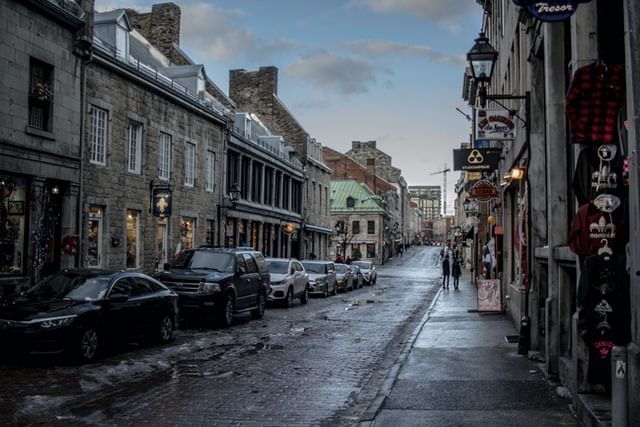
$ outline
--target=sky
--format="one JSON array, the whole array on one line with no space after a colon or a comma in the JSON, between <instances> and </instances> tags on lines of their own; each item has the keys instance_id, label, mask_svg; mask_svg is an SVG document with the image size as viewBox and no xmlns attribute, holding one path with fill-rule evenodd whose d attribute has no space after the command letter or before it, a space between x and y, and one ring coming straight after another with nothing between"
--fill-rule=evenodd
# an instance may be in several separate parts
<instances>
[{"instance_id":1,"label":"sky","mask_svg":"<svg viewBox=\"0 0 640 427\"><path fill-rule=\"evenodd\" d=\"M182 9L181 47L195 62L204 64L208 76L227 93L229 69L257 70L261 66L276 66L279 70L278 95L309 134L324 145L344 153L350 149L352 141L377 141L377 147L391 156L393 165L399 168L409 185L443 185L443 174L433 174L453 165L452 150L469 139L470 124L456 108L470 112L461 97L466 52L470 49L481 25L481 7L474 0L173 0ZM103 11L126 7L145 13L162 0L96 0L96 10ZM453 190L460 173L452 171L447 175L447 211L451 214L455 196Z\"/></svg>"}]
</instances>

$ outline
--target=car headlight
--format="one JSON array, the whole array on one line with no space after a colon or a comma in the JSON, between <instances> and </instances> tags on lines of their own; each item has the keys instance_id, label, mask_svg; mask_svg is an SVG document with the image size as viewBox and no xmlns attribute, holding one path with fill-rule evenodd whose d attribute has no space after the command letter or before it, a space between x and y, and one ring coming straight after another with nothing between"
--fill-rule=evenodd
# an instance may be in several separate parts
<instances>
[{"instance_id":1,"label":"car headlight","mask_svg":"<svg viewBox=\"0 0 640 427\"><path fill-rule=\"evenodd\" d=\"M219 283L206 282L202 284L201 289L201 293L203 293L207 294L212 293L221 292L221 288Z\"/></svg>"},{"instance_id":2,"label":"car headlight","mask_svg":"<svg viewBox=\"0 0 640 427\"><path fill-rule=\"evenodd\" d=\"M286 280L283 280L279 281L275 281L271 282L271 284L277 286L284 285L286 284Z\"/></svg>"},{"instance_id":3,"label":"car headlight","mask_svg":"<svg viewBox=\"0 0 640 427\"><path fill-rule=\"evenodd\" d=\"M67 315L69 316L64 316L42 319L38 319L37 321L42 328L54 328L66 326L72 323L77 316L78 315Z\"/></svg>"},{"instance_id":4,"label":"car headlight","mask_svg":"<svg viewBox=\"0 0 640 427\"><path fill-rule=\"evenodd\" d=\"M316 279L315 282L317 284L322 284L324 283L324 279Z\"/></svg>"}]
</instances>

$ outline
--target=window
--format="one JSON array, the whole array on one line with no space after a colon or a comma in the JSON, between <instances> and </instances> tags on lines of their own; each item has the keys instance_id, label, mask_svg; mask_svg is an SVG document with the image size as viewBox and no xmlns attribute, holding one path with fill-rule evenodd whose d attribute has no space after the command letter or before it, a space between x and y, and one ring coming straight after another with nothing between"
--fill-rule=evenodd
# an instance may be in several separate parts
<instances>
[{"instance_id":1,"label":"window","mask_svg":"<svg viewBox=\"0 0 640 427\"><path fill-rule=\"evenodd\" d=\"M212 192L210 191L214 191L215 177L215 152L211 151L207 151L207 163L206 186L206 190Z\"/></svg>"},{"instance_id":2,"label":"window","mask_svg":"<svg viewBox=\"0 0 640 427\"><path fill-rule=\"evenodd\" d=\"M156 229L156 259L157 267L160 268L163 264L168 262L168 221L166 217L158 219L158 223Z\"/></svg>"},{"instance_id":3,"label":"window","mask_svg":"<svg viewBox=\"0 0 640 427\"><path fill-rule=\"evenodd\" d=\"M360 222L358 221L353 221L352 224L352 234L355 235L360 233Z\"/></svg>"},{"instance_id":4,"label":"window","mask_svg":"<svg viewBox=\"0 0 640 427\"><path fill-rule=\"evenodd\" d=\"M376 258L376 245L374 244L367 244L366 247L367 254L367 258Z\"/></svg>"},{"instance_id":5,"label":"window","mask_svg":"<svg viewBox=\"0 0 640 427\"><path fill-rule=\"evenodd\" d=\"M128 172L137 174L141 174L142 146L142 133L143 129L142 124L132 121L129 123L128 134Z\"/></svg>"},{"instance_id":6,"label":"window","mask_svg":"<svg viewBox=\"0 0 640 427\"><path fill-rule=\"evenodd\" d=\"M195 173L196 175L195 166L195 158L196 148L195 144L191 143L185 143L185 186L193 187L195 183Z\"/></svg>"},{"instance_id":7,"label":"window","mask_svg":"<svg viewBox=\"0 0 640 427\"><path fill-rule=\"evenodd\" d=\"M245 273L247 270L247 266L244 258L242 254L237 254L236 257L236 262L237 266L236 267L236 271L239 272L243 269Z\"/></svg>"},{"instance_id":8,"label":"window","mask_svg":"<svg viewBox=\"0 0 640 427\"><path fill-rule=\"evenodd\" d=\"M345 227L345 221L339 220L341 221L337 221L336 226L336 231L339 233L344 233L346 232Z\"/></svg>"},{"instance_id":9,"label":"window","mask_svg":"<svg viewBox=\"0 0 640 427\"><path fill-rule=\"evenodd\" d=\"M171 154L172 146L171 135L161 132L160 135L158 155L158 177L163 180L170 180L171 164Z\"/></svg>"},{"instance_id":10,"label":"window","mask_svg":"<svg viewBox=\"0 0 640 427\"><path fill-rule=\"evenodd\" d=\"M106 152L107 130L107 122L108 114L107 110L102 109L92 105L89 112L90 118L90 162L95 164L106 165Z\"/></svg>"},{"instance_id":11,"label":"window","mask_svg":"<svg viewBox=\"0 0 640 427\"><path fill-rule=\"evenodd\" d=\"M250 273L256 273L257 271L257 267L255 262L253 258L250 254L244 254L244 256L247 266L247 272Z\"/></svg>"},{"instance_id":12,"label":"window","mask_svg":"<svg viewBox=\"0 0 640 427\"><path fill-rule=\"evenodd\" d=\"M91 206L89 211L88 238L88 262L87 260L88 267L102 267L102 246L103 224L103 211L101 207Z\"/></svg>"},{"instance_id":13,"label":"window","mask_svg":"<svg viewBox=\"0 0 640 427\"><path fill-rule=\"evenodd\" d=\"M30 199L27 192L29 184L24 178L8 175L0 175L0 276L22 274L26 262L31 262L25 255L25 240L31 243L28 231L28 219L27 214L29 209Z\"/></svg>"},{"instance_id":14,"label":"window","mask_svg":"<svg viewBox=\"0 0 640 427\"><path fill-rule=\"evenodd\" d=\"M139 218L139 211L129 210L127 212L127 219L126 224L127 228L126 233L127 241L126 268L133 269L138 268L140 264L140 241Z\"/></svg>"},{"instance_id":15,"label":"window","mask_svg":"<svg viewBox=\"0 0 640 427\"><path fill-rule=\"evenodd\" d=\"M51 123L53 96L53 67L50 65L32 58L30 59L29 93L28 108L29 110L28 125L34 128L47 131L51 131Z\"/></svg>"},{"instance_id":16,"label":"window","mask_svg":"<svg viewBox=\"0 0 640 427\"><path fill-rule=\"evenodd\" d=\"M352 197L348 197L346 200L346 207L349 208L354 208L355 206L355 199Z\"/></svg>"},{"instance_id":17,"label":"window","mask_svg":"<svg viewBox=\"0 0 640 427\"><path fill-rule=\"evenodd\" d=\"M207 225L206 234L206 245L210 246L214 246L215 242L215 221L213 220L206 220L206 227Z\"/></svg>"},{"instance_id":18,"label":"window","mask_svg":"<svg viewBox=\"0 0 640 427\"><path fill-rule=\"evenodd\" d=\"M367 221L367 234L375 234L375 221Z\"/></svg>"},{"instance_id":19,"label":"window","mask_svg":"<svg viewBox=\"0 0 640 427\"><path fill-rule=\"evenodd\" d=\"M195 218L190 218L184 217L181 219L180 232L180 241L183 249L190 249L194 247Z\"/></svg>"}]
</instances>

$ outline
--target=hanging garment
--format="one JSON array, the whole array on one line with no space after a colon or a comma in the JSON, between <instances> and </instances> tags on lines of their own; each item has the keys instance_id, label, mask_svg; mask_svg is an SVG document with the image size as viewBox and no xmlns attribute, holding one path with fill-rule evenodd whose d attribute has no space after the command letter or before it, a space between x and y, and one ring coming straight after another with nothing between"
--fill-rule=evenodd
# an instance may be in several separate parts
<instances>
[{"instance_id":1,"label":"hanging garment","mask_svg":"<svg viewBox=\"0 0 640 427\"><path fill-rule=\"evenodd\" d=\"M629 277L626 271L626 260L624 255L618 256L602 255L591 256L585 259L584 266L581 272L577 293L577 304L580 308L578 329L590 351L588 379L591 383L610 384L610 363L611 351L614 345L626 345L630 339L630 334Z\"/></svg>"},{"instance_id":2,"label":"hanging garment","mask_svg":"<svg viewBox=\"0 0 640 427\"><path fill-rule=\"evenodd\" d=\"M575 72L566 97L566 111L570 126L570 142L575 143L613 143L616 139L618 114L625 101L625 81L624 66L619 64L607 65L600 63L595 63L580 68Z\"/></svg>"},{"instance_id":3,"label":"hanging garment","mask_svg":"<svg viewBox=\"0 0 640 427\"><path fill-rule=\"evenodd\" d=\"M572 185L574 193L580 204L585 204L592 200L597 196L601 194L610 194L624 197L622 160L619 151L618 145L608 144L587 146L580 152L574 174Z\"/></svg>"},{"instance_id":4,"label":"hanging garment","mask_svg":"<svg viewBox=\"0 0 640 427\"><path fill-rule=\"evenodd\" d=\"M629 237L625 235L625 206L621 206L611 212L604 212L598 209L593 202L581 205L572 222L569 233L568 240L568 244L572 251L581 257L581 262L588 256L596 254L598 249L602 246L602 239L607 239L609 245L616 253L623 249Z\"/></svg>"}]
</instances>

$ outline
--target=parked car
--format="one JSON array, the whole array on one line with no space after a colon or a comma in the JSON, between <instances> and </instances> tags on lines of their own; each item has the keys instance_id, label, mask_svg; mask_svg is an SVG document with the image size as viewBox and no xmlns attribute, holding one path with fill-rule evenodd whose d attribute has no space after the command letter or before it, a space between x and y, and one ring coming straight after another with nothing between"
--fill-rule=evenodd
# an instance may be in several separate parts
<instances>
[{"instance_id":1,"label":"parked car","mask_svg":"<svg viewBox=\"0 0 640 427\"><path fill-rule=\"evenodd\" d=\"M337 286L338 290L347 291L352 291L354 288L354 279L352 271L350 265L339 263L335 263L336 274L336 278Z\"/></svg>"},{"instance_id":2,"label":"parked car","mask_svg":"<svg viewBox=\"0 0 640 427\"><path fill-rule=\"evenodd\" d=\"M352 265L358 266L363 276L363 280L366 285L374 285L377 280L377 272L375 266L372 262L368 261L353 261Z\"/></svg>"},{"instance_id":3,"label":"parked car","mask_svg":"<svg viewBox=\"0 0 640 427\"><path fill-rule=\"evenodd\" d=\"M364 279L361 271L360 268L352 263L350 266L352 271L354 288L362 288L364 284Z\"/></svg>"},{"instance_id":4,"label":"parked car","mask_svg":"<svg viewBox=\"0 0 640 427\"><path fill-rule=\"evenodd\" d=\"M316 261L318 260L308 261L306 260L301 262L309 275L310 283L310 293L315 294L321 294L326 297L328 297L330 293L334 295L337 294L336 276L334 263L329 261Z\"/></svg>"},{"instance_id":5,"label":"parked car","mask_svg":"<svg viewBox=\"0 0 640 427\"><path fill-rule=\"evenodd\" d=\"M268 296L269 300L275 302L283 302L288 307L292 307L294 298L299 298L302 304L307 304L309 297L309 276L302 265L298 260L294 259L267 258L266 261L271 277L271 291Z\"/></svg>"},{"instance_id":6,"label":"parked car","mask_svg":"<svg viewBox=\"0 0 640 427\"><path fill-rule=\"evenodd\" d=\"M78 362L90 362L113 341L150 337L161 343L170 341L177 322L177 295L161 283L145 274L130 272L117 272L102 270L65 270L50 275L22 293L10 299L0 306L0 351L10 351L14 353L43 354L66 353Z\"/></svg>"},{"instance_id":7,"label":"parked car","mask_svg":"<svg viewBox=\"0 0 640 427\"><path fill-rule=\"evenodd\" d=\"M223 327L230 327L234 314L249 312L254 319L263 317L270 288L270 276L267 265L262 253L251 250L200 247L202 248L184 250L172 264L166 264L164 272L158 273L155 277L178 294L180 311L185 316L196 315L213 318Z\"/></svg>"}]
</instances>

